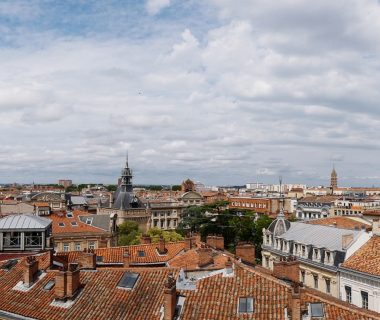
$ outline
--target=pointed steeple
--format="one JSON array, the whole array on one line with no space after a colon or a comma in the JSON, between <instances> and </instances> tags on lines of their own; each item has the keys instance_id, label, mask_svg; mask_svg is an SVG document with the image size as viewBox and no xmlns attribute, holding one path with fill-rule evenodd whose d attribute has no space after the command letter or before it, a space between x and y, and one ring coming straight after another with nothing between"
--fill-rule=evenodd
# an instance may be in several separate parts
<instances>
[{"instance_id":1,"label":"pointed steeple","mask_svg":"<svg viewBox=\"0 0 380 320\"><path fill-rule=\"evenodd\" d=\"M336 189L338 185L337 173L335 169L335 164L333 164L333 168L331 174L330 182L330 186L332 189Z\"/></svg>"}]
</instances>

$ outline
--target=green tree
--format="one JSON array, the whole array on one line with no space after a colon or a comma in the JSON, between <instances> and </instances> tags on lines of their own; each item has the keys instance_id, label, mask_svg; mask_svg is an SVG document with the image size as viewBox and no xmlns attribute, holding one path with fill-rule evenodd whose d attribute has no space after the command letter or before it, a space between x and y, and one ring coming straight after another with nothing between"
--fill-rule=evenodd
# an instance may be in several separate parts
<instances>
[{"instance_id":1,"label":"green tree","mask_svg":"<svg viewBox=\"0 0 380 320\"><path fill-rule=\"evenodd\" d=\"M136 244L138 244L140 240L139 240L141 236L141 232L138 230L138 226L137 222L133 221L126 221L124 222L118 226L118 244L121 246Z\"/></svg>"},{"instance_id":2,"label":"green tree","mask_svg":"<svg viewBox=\"0 0 380 320\"><path fill-rule=\"evenodd\" d=\"M182 185L173 185L172 187L172 191L180 191L182 187L180 186Z\"/></svg>"},{"instance_id":3,"label":"green tree","mask_svg":"<svg viewBox=\"0 0 380 320\"><path fill-rule=\"evenodd\" d=\"M152 243L157 243L162 235L163 239L164 237L165 242L174 242L183 240L183 236L175 231L170 231L162 230L158 228L152 228L147 231L147 235L149 235L151 237L152 241Z\"/></svg>"},{"instance_id":4,"label":"green tree","mask_svg":"<svg viewBox=\"0 0 380 320\"><path fill-rule=\"evenodd\" d=\"M109 192L115 192L117 189L117 185L107 185L106 188Z\"/></svg>"}]
</instances>

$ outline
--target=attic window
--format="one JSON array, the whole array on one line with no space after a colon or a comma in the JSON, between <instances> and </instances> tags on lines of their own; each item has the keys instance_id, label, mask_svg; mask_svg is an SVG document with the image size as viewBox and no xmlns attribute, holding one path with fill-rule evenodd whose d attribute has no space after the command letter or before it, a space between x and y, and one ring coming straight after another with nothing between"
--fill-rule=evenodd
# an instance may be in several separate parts
<instances>
[{"instance_id":1,"label":"attic window","mask_svg":"<svg viewBox=\"0 0 380 320\"><path fill-rule=\"evenodd\" d=\"M52 289L55 285L55 280L49 280L43 288L44 290L48 291Z\"/></svg>"},{"instance_id":2,"label":"attic window","mask_svg":"<svg viewBox=\"0 0 380 320\"><path fill-rule=\"evenodd\" d=\"M138 251L138 257L145 257L145 251Z\"/></svg>"},{"instance_id":3,"label":"attic window","mask_svg":"<svg viewBox=\"0 0 380 320\"><path fill-rule=\"evenodd\" d=\"M98 256L97 254L96 258L96 262L103 262L103 256Z\"/></svg>"},{"instance_id":4,"label":"attic window","mask_svg":"<svg viewBox=\"0 0 380 320\"><path fill-rule=\"evenodd\" d=\"M71 223L72 226L78 226L77 222L73 221Z\"/></svg>"},{"instance_id":5,"label":"attic window","mask_svg":"<svg viewBox=\"0 0 380 320\"><path fill-rule=\"evenodd\" d=\"M73 218L73 213L71 212L67 212L66 216L69 218Z\"/></svg>"},{"instance_id":6,"label":"attic window","mask_svg":"<svg viewBox=\"0 0 380 320\"><path fill-rule=\"evenodd\" d=\"M137 280L138 280L139 274L135 273L127 272L125 272L118 284L117 287L127 289L133 289L135 285Z\"/></svg>"},{"instance_id":7,"label":"attic window","mask_svg":"<svg viewBox=\"0 0 380 320\"><path fill-rule=\"evenodd\" d=\"M310 314L312 318L317 318L324 317L323 306L323 304L321 303L310 303Z\"/></svg>"},{"instance_id":8,"label":"attic window","mask_svg":"<svg viewBox=\"0 0 380 320\"><path fill-rule=\"evenodd\" d=\"M239 304L238 308L239 313L253 313L254 309L253 304L253 297L242 297L240 298L239 299Z\"/></svg>"},{"instance_id":9,"label":"attic window","mask_svg":"<svg viewBox=\"0 0 380 320\"><path fill-rule=\"evenodd\" d=\"M87 224L91 225L92 223L92 218L87 218L86 220L86 224Z\"/></svg>"},{"instance_id":10,"label":"attic window","mask_svg":"<svg viewBox=\"0 0 380 320\"><path fill-rule=\"evenodd\" d=\"M66 225L62 222L59 222L58 226L59 224L59 227L64 227Z\"/></svg>"},{"instance_id":11,"label":"attic window","mask_svg":"<svg viewBox=\"0 0 380 320\"><path fill-rule=\"evenodd\" d=\"M17 263L18 261L14 259L10 260L9 259L6 263L1 266L1 269L4 269L8 271L12 269Z\"/></svg>"}]
</instances>

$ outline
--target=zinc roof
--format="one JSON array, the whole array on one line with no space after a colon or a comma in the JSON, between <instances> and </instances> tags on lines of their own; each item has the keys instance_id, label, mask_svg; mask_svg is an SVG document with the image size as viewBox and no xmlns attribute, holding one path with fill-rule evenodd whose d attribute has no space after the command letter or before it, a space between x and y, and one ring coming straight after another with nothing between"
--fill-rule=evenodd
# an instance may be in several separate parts
<instances>
[{"instance_id":1,"label":"zinc roof","mask_svg":"<svg viewBox=\"0 0 380 320\"><path fill-rule=\"evenodd\" d=\"M19 229L17 230L38 229L45 229L51 224L50 220L42 217L36 216L29 214L25 214L23 215L11 215L4 218L0 219L0 230L12 230Z\"/></svg>"}]
</instances>

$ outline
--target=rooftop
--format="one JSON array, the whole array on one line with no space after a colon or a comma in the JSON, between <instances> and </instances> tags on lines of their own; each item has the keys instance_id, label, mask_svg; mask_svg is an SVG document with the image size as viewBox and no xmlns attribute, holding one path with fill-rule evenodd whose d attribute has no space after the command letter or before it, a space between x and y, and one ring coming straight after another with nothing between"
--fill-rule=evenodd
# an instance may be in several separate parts
<instances>
[{"instance_id":1,"label":"rooftop","mask_svg":"<svg viewBox=\"0 0 380 320\"><path fill-rule=\"evenodd\" d=\"M51 225L51 221L48 219L43 217L35 216L31 214L25 214L21 215L11 215L0 219L0 230L6 231L7 230L26 230L45 229Z\"/></svg>"}]
</instances>

